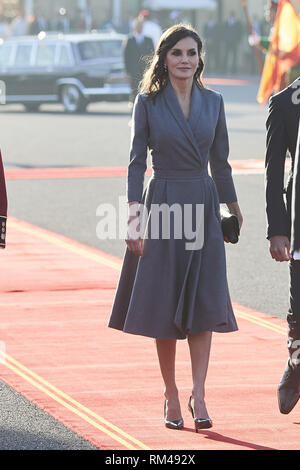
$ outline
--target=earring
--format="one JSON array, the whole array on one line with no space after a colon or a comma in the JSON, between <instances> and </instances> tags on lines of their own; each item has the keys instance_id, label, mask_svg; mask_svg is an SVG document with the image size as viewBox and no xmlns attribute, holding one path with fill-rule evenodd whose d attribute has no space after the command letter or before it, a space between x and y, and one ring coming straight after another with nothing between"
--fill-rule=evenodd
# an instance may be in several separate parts
<instances>
[{"instance_id":1,"label":"earring","mask_svg":"<svg viewBox=\"0 0 300 470\"><path fill-rule=\"evenodd\" d=\"M164 64L164 70L167 74L168 71L168 68L166 64Z\"/></svg>"}]
</instances>

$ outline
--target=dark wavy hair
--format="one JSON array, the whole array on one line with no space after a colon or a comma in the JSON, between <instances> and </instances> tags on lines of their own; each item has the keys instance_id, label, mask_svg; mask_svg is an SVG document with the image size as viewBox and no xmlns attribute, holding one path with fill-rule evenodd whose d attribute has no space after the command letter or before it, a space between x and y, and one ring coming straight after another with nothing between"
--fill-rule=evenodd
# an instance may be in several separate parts
<instances>
[{"instance_id":1,"label":"dark wavy hair","mask_svg":"<svg viewBox=\"0 0 300 470\"><path fill-rule=\"evenodd\" d=\"M165 69L164 65L166 56L169 50L173 48L177 42L187 37L193 38L196 42L198 46L199 64L194 76L194 79L199 88L204 88L201 78L204 68L204 63L201 55L203 44L196 30L190 24L177 24L166 30L162 35L156 49L154 56L150 61L149 67L146 70L139 86L139 92L145 94L149 97L155 97L166 85L168 81L168 73Z\"/></svg>"}]
</instances>

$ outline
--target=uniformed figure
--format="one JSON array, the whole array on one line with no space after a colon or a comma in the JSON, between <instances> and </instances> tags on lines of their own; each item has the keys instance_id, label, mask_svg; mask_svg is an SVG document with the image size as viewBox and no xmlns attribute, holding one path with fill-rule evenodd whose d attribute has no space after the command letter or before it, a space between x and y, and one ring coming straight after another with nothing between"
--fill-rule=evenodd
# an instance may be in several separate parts
<instances>
[{"instance_id":1,"label":"uniformed figure","mask_svg":"<svg viewBox=\"0 0 300 470\"><path fill-rule=\"evenodd\" d=\"M270 251L272 258L279 262L288 261L290 270L290 308L287 316L288 330L288 346L289 358L278 389L278 398L280 411L286 415L293 409L299 398L300 382L300 366L298 362L297 351L300 345L300 262L292 258L290 245L291 231L291 211L293 195L293 184L298 130L300 114L300 78L282 91L271 97L269 103L269 113L267 121L266 182L266 205L268 226L267 231L267 237L270 242ZM287 151L289 151L291 158L291 170L286 188L284 188L284 176Z\"/></svg>"},{"instance_id":2,"label":"uniformed figure","mask_svg":"<svg viewBox=\"0 0 300 470\"><path fill-rule=\"evenodd\" d=\"M7 210L7 197L5 179L4 174L4 170L2 161L1 152L0 153L0 225L1 229L0 234L0 248L4 249L6 244L6 230Z\"/></svg>"}]
</instances>

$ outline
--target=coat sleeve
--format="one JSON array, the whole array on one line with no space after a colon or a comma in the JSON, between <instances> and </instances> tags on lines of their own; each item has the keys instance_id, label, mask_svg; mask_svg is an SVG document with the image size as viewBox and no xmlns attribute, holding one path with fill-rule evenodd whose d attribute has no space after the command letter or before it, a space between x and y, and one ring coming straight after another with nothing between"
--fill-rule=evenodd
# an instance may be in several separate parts
<instances>
[{"instance_id":1,"label":"coat sleeve","mask_svg":"<svg viewBox=\"0 0 300 470\"><path fill-rule=\"evenodd\" d=\"M265 165L265 186L266 202L267 224L267 239L275 235L290 236L289 218L283 196L284 192L284 181L285 163L288 146L288 137L284 122L280 105L276 96L270 98L269 103L269 112L266 124L267 133Z\"/></svg>"},{"instance_id":2,"label":"coat sleeve","mask_svg":"<svg viewBox=\"0 0 300 470\"><path fill-rule=\"evenodd\" d=\"M0 248L4 249L6 244L6 231L7 209L7 197L5 179L4 174L4 170L2 160L1 151L0 153Z\"/></svg>"},{"instance_id":3,"label":"coat sleeve","mask_svg":"<svg viewBox=\"0 0 300 470\"><path fill-rule=\"evenodd\" d=\"M210 168L212 177L216 185L219 196L220 203L229 203L238 201L232 177L232 170L228 161L229 149L229 143L227 127L225 113L223 97L221 97L218 120L216 126L214 140L210 150Z\"/></svg>"},{"instance_id":4,"label":"coat sleeve","mask_svg":"<svg viewBox=\"0 0 300 470\"><path fill-rule=\"evenodd\" d=\"M127 182L127 202L135 201L140 202L142 198L144 179L144 175L147 168L147 160L148 138L149 133L147 115L145 105L143 101L142 96L138 94L135 101L133 109L130 154L130 162L128 167Z\"/></svg>"}]
</instances>

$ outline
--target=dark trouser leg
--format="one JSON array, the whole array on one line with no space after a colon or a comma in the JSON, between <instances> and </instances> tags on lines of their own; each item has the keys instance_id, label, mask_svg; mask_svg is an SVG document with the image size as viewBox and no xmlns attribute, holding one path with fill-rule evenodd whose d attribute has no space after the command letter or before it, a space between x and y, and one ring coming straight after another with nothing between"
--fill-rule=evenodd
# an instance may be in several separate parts
<instances>
[{"instance_id":1,"label":"dark trouser leg","mask_svg":"<svg viewBox=\"0 0 300 470\"><path fill-rule=\"evenodd\" d=\"M287 318L288 324L295 327L298 324L300 327L300 261L291 260L289 263L290 275L290 305L289 312Z\"/></svg>"},{"instance_id":2,"label":"dark trouser leg","mask_svg":"<svg viewBox=\"0 0 300 470\"><path fill-rule=\"evenodd\" d=\"M287 344L289 355L288 361L278 389L278 398L280 411L285 414L287 414L293 409L300 397L300 288L300 261L291 260L289 263L290 273L290 305L289 312L287 316L288 328L287 326L288 339Z\"/></svg>"}]
</instances>

